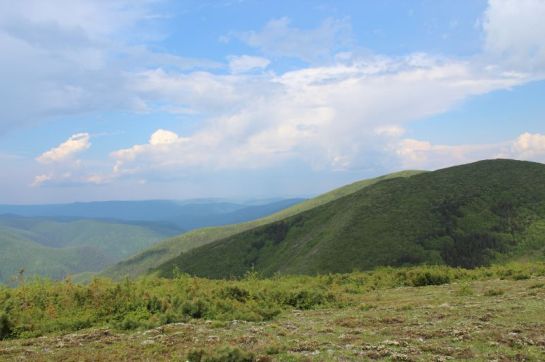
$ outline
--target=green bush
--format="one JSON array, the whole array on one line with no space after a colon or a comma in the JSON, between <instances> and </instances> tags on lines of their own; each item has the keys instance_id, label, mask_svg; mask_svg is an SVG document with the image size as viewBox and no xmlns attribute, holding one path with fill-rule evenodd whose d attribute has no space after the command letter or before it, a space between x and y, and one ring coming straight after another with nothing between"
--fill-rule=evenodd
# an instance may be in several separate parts
<instances>
[{"instance_id":1,"label":"green bush","mask_svg":"<svg viewBox=\"0 0 545 362\"><path fill-rule=\"evenodd\" d=\"M459 287L456 293L459 296L470 296L474 295L474 290L470 284L466 282L463 282Z\"/></svg>"},{"instance_id":2,"label":"green bush","mask_svg":"<svg viewBox=\"0 0 545 362\"><path fill-rule=\"evenodd\" d=\"M410 285L417 287L433 285L437 285L448 284L451 280L450 276L447 271L439 270L434 271L430 270L428 271L418 271L410 276Z\"/></svg>"},{"instance_id":3,"label":"green bush","mask_svg":"<svg viewBox=\"0 0 545 362\"><path fill-rule=\"evenodd\" d=\"M8 338L12 333L12 324L8 317L9 316L5 313L0 313L0 340Z\"/></svg>"},{"instance_id":4,"label":"green bush","mask_svg":"<svg viewBox=\"0 0 545 362\"><path fill-rule=\"evenodd\" d=\"M233 299L242 302L246 301L249 297L250 293L246 290L237 286L229 286L224 288L223 288L220 293L221 297Z\"/></svg>"},{"instance_id":5,"label":"green bush","mask_svg":"<svg viewBox=\"0 0 545 362\"><path fill-rule=\"evenodd\" d=\"M530 275L523 273L516 273L518 274L514 274L512 277L513 280L525 280L530 279Z\"/></svg>"},{"instance_id":6,"label":"green bush","mask_svg":"<svg viewBox=\"0 0 545 362\"><path fill-rule=\"evenodd\" d=\"M319 305L325 304L329 298L322 292L315 291L309 290L300 290L298 291L294 291L289 293L285 301L285 304L303 310L311 309Z\"/></svg>"},{"instance_id":7,"label":"green bush","mask_svg":"<svg viewBox=\"0 0 545 362\"><path fill-rule=\"evenodd\" d=\"M185 302L182 307L182 311L184 315L197 319L205 317L209 308L208 303L202 299L198 298L190 301Z\"/></svg>"}]
</instances>

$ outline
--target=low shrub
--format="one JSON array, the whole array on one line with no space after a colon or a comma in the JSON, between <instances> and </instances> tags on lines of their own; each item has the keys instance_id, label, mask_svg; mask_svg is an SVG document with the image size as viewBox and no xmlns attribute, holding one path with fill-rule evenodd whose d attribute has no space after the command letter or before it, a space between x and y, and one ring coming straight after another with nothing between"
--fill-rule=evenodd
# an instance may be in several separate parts
<instances>
[{"instance_id":1,"label":"low shrub","mask_svg":"<svg viewBox=\"0 0 545 362\"><path fill-rule=\"evenodd\" d=\"M246 301L250 296L250 293L246 290L237 286L228 286L224 288L219 293L221 297L233 299L242 302Z\"/></svg>"},{"instance_id":2,"label":"low shrub","mask_svg":"<svg viewBox=\"0 0 545 362\"><path fill-rule=\"evenodd\" d=\"M285 304L293 307L297 309L306 310L311 309L317 306L325 304L332 299L331 297L322 292L313 290L301 290L297 291L290 292L285 300Z\"/></svg>"},{"instance_id":3,"label":"low shrub","mask_svg":"<svg viewBox=\"0 0 545 362\"><path fill-rule=\"evenodd\" d=\"M474 290L470 284L466 282L465 282L461 284L456 292L457 295L460 296L470 296L474 295Z\"/></svg>"},{"instance_id":4,"label":"low shrub","mask_svg":"<svg viewBox=\"0 0 545 362\"><path fill-rule=\"evenodd\" d=\"M525 273L516 273L518 274L514 274L512 277L513 280L525 280L530 279L530 275L529 275Z\"/></svg>"},{"instance_id":5,"label":"low shrub","mask_svg":"<svg viewBox=\"0 0 545 362\"><path fill-rule=\"evenodd\" d=\"M186 322L192 319L204 319L221 322L236 320L263 321L274 319L283 312L295 309L305 310L318 308L354 306L364 311L374 308L379 304L381 290L405 286L439 285L456 281L461 284L455 294L462 296L474 295L471 281L502 278L519 279L545 275L545 264L536 262L525 264L509 264L469 270L444 266L425 266L401 268L382 268L369 272L355 272L347 274L332 274L313 276L275 276L271 278L262 278L255 273L248 274L245 278L236 280L211 280L180 274L176 279L146 278L116 282L106 279L96 279L86 285L73 284L69 282L56 282L40 279L28 281L23 285L11 288L0 286L0 339L34 337L49 333L69 333L81 329L93 327L105 327L126 330L149 328L170 323ZM378 295L374 304L362 304L361 294L372 293ZM532 288L540 288L544 285L537 284Z\"/></svg>"},{"instance_id":6,"label":"low shrub","mask_svg":"<svg viewBox=\"0 0 545 362\"><path fill-rule=\"evenodd\" d=\"M439 285L446 284L450 283L451 279L448 271L442 270L427 270L425 271L419 271L410 274L409 284L415 287L419 287L433 285Z\"/></svg>"},{"instance_id":7,"label":"low shrub","mask_svg":"<svg viewBox=\"0 0 545 362\"><path fill-rule=\"evenodd\" d=\"M7 314L5 313L0 313L0 340L8 338L12 333L12 324Z\"/></svg>"}]
</instances>

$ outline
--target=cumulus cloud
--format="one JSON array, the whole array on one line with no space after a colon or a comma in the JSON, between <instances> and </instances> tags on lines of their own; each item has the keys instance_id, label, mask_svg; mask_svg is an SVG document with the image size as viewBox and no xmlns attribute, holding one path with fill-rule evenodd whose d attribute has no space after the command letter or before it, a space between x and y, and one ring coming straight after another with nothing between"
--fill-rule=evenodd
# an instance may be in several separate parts
<instances>
[{"instance_id":1,"label":"cumulus cloud","mask_svg":"<svg viewBox=\"0 0 545 362\"><path fill-rule=\"evenodd\" d=\"M160 145L166 145L176 143L179 139L178 135L176 133L169 131L161 129L160 129L155 132L154 132L150 138L149 142L150 144L155 146Z\"/></svg>"},{"instance_id":2,"label":"cumulus cloud","mask_svg":"<svg viewBox=\"0 0 545 362\"><path fill-rule=\"evenodd\" d=\"M110 49L127 46L110 43L109 38L145 18L146 8L103 29L86 20L79 29L74 24L82 13L91 19L106 12L115 14L126 2L105 10L106 2L92 2L72 19L54 19L53 23L28 16L25 21L48 30L43 34L57 34L52 38L66 37L65 45L72 41L79 46L57 48L44 44L57 43L37 36L37 31L26 34L9 24L8 16L0 17L0 52L18 55L0 59L8 64L0 69L23 69L17 76L24 82L7 81L15 87L7 97L8 110L13 103L20 110L32 102L34 113L41 115L70 113L87 109L131 108L149 111L164 110L191 115L201 122L195 131L184 135L160 128L139 144L112 152L113 171L100 173L60 172L39 175L39 183L71 177L84 182L103 183L128 175L156 174L160 171L184 173L187 169L249 169L269 167L291 160L302 161L317 169L339 170L367 168L386 160L390 164L413 168L432 168L500 155L540 158L541 135L524 135L505 144L481 145L439 145L423 140L402 138L407 127L411 122L447 111L471 97L502 89L507 89L542 77L544 63L541 20L545 15L544 3L536 0L504 1L491 0L482 20L485 41L482 53L465 59L449 58L418 53L403 56L363 55L351 51L350 23L346 20L329 19L313 30L294 27L288 18L272 19L261 30L234 34L267 58L244 55L228 57L227 73L208 69L192 70L181 67L173 69L169 64L190 64L172 55L151 53L144 49L132 47L130 53L143 66L121 72ZM309 65L276 74L268 61L279 57L298 58ZM36 89L23 102L10 96L30 89ZM18 68L16 59L42 59L42 64L24 63ZM33 87L17 86L33 83Z\"/></svg>"},{"instance_id":3,"label":"cumulus cloud","mask_svg":"<svg viewBox=\"0 0 545 362\"><path fill-rule=\"evenodd\" d=\"M536 160L545 161L545 135L539 134L524 133L519 136L513 143L511 153L517 155L517 157L527 159L532 159Z\"/></svg>"},{"instance_id":4,"label":"cumulus cloud","mask_svg":"<svg viewBox=\"0 0 545 362\"><path fill-rule=\"evenodd\" d=\"M266 59L267 58L245 55L240 56L233 56L229 57L229 68L232 73L243 73L255 70L265 69L270 64L270 60Z\"/></svg>"},{"instance_id":5,"label":"cumulus cloud","mask_svg":"<svg viewBox=\"0 0 545 362\"><path fill-rule=\"evenodd\" d=\"M51 183L57 183L92 182L94 182L86 176L82 161L77 158L77 155L90 148L91 145L89 133L77 133L68 138L65 142L41 154L36 159L45 172L35 176L31 185L35 187Z\"/></svg>"},{"instance_id":6,"label":"cumulus cloud","mask_svg":"<svg viewBox=\"0 0 545 362\"><path fill-rule=\"evenodd\" d=\"M461 164L479 160L499 157L503 145L493 144L461 145L443 145L432 144L432 142L413 139L403 139L397 145L395 151L398 156L401 163L402 167L410 169L436 169L456 164Z\"/></svg>"},{"instance_id":7,"label":"cumulus cloud","mask_svg":"<svg viewBox=\"0 0 545 362\"><path fill-rule=\"evenodd\" d=\"M45 152L35 159L39 162L45 164L60 162L72 159L75 155L87 149L91 146L90 141L90 135L87 133L79 133L73 135L67 140L58 146L51 149Z\"/></svg>"},{"instance_id":8,"label":"cumulus cloud","mask_svg":"<svg viewBox=\"0 0 545 362\"><path fill-rule=\"evenodd\" d=\"M514 86L525 81L519 76L500 74L473 67L469 62L436 58L417 54L399 58L376 57L370 58L349 58L330 66L310 67L277 75L272 73L253 77L216 75L202 72L184 76L172 75L160 70L143 74L140 85L149 92L157 91L196 111L205 113L210 117L196 133L182 136L161 129L152 135L149 142L114 152L112 156L116 161L116 173L132 173L164 167L169 169L201 166L219 169L231 169L267 167L289 159L303 160L316 168L346 169L363 167L384 148L384 144L403 135L403 126L412 121L446 111L468 97ZM203 97L193 97L197 91Z\"/></svg>"},{"instance_id":9,"label":"cumulus cloud","mask_svg":"<svg viewBox=\"0 0 545 362\"><path fill-rule=\"evenodd\" d=\"M545 16L545 2L541 0L490 0L483 19L483 27L485 34L485 52L496 60L506 65L520 70L545 72L545 27L543 20Z\"/></svg>"},{"instance_id":10,"label":"cumulus cloud","mask_svg":"<svg viewBox=\"0 0 545 362\"><path fill-rule=\"evenodd\" d=\"M526 132L513 139L504 142L489 144L457 145L449 145L433 144L427 141L412 139L403 139L396 143L394 147L396 154L398 155L402 165L407 168L428 168L435 169L455 164L460 164L484 159L499 158L509 158L541 162L545 162L545 135L541 134L534 134Z\"/></svg>"},{"instance_id":11,"label":"cumulus cloud","mask_svg":"<svg viewBox=\"0 0 545 362\"><path fill-rule=\"evenodd\" d=\"M40 186L44 183L52 179L54 177L50 174L42 174L34 177L34 179L31 185L31 186L36 187Z\"/></svg>"}]
</instances>

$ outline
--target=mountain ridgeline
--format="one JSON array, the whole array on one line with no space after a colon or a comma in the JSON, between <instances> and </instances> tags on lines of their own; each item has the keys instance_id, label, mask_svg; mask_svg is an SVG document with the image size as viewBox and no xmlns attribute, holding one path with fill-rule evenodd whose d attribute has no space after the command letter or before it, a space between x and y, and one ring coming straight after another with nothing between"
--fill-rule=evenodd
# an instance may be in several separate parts
<instances>
[{"instance_id":1,"label":"mountain ridgeline","mask_svg":"<svg viewBox=\"0 0 545 362\"><path fill-rule=\"evenodd\" d=\"M314 208L350 194L383 180L402 177L409 177L424 171L403 171L371 179L358 181L326 193L312 199L301 202L277 212L253 221L221 226L209 227L193 230L178 236L160 242L132 257L108 268L102 272L103 276L117 279L145 274L161 265L170 261L181 253L234 235L257 227L275 222Z\"/></svg>"},{"instance_id":2,"label":"mountain ridgeline","mask_svg":"<svg viewBox=\"0 0 545 362\"><path fill-rule=\"evenodd\" d=\"M117 220L137 222L161 223L169 227L177 228L178 232L215 225L223 225L243 222L265 216L293 205L304 199L257 200L253 203L243 202L238 203L212 199L182 201L162 200L124 201L77 202L69 204L37 205L0 205L0 215L7 214L30 217L68 218L73 219Z\"/></svg>"},{"instance_id":3,"label":"mountain ridgeline","mask_svg":"<svg viewBox=\"0 0 545 362\"><path fill-rule=\"evenodd\" d=\"M169 278L176 271L212 278L238 277L253 269L267 277L276 273L289 274L311 274L371 269L380 266L400 266L420 264L441 264L472 268L498 261L524 258L543 259L545 247L545 164L508 160L488 160L405 177L396 177L382 180L302 212L241 232L184 252L156 268L153 272Z\"/></svg>"}]
</instances>

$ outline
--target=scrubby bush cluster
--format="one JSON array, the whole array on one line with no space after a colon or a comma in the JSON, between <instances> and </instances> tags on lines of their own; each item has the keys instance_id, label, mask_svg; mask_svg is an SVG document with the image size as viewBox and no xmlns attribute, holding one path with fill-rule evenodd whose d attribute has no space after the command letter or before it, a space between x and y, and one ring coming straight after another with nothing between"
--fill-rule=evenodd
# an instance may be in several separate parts
<instances>
[{"instance_id":1,"label":"scrubby bush cluster","mask_svg":"<svg viewBox=\"0 0 545 362\"><path fill-rule=\"evenodd\" d=\"M116 282L106 279L94 279L91 283L84 285L75 284L68 280L57 282L39 279L25 283L13 288L0 287L0 339L32 337L54 332L65 333L91 327L105 327L126 330L155 327L164 324L201 319L224 321L236 320L259 321L272 319L284 311L292 309L308 309L361 304L360 295L374 290L404 286L417 287L455 282L497 278L522 279L545 275L545 264L541 263L500 265L469 270L442 266L427 266L404 268L383 268L370 272L359 272L313 276L279 276L264 279L253 273L239 280L212 280L182 275L170 280L154 277Z\"/></svg>"},{"instance_id":2,"label":"scrubby bush cluster","mask_svg":"<svg viewBox=\"0 0 545 362\"><path fill-rule=\"evenodd\" d=\"M284 310L291 308L308 309L331 304L336 302L335 296L316 280L308 276L304 282L296 278L283 278L262 280L251 277L240 280L218 281L196 278L182 275L172 280L156 278L148 278L136 280L127 280L117 283L107 279L96 279L87 285L77 285L68 280L61 282L54 282L46 280L35 280L13 288L0 288L0 318L0 338L15 337L30 337L52 332L68 332L95 326L105 326L125 330L148 328L175 322L185 322L191 319L264 321L272 319Z\"/></svg>"}]
</instances>

